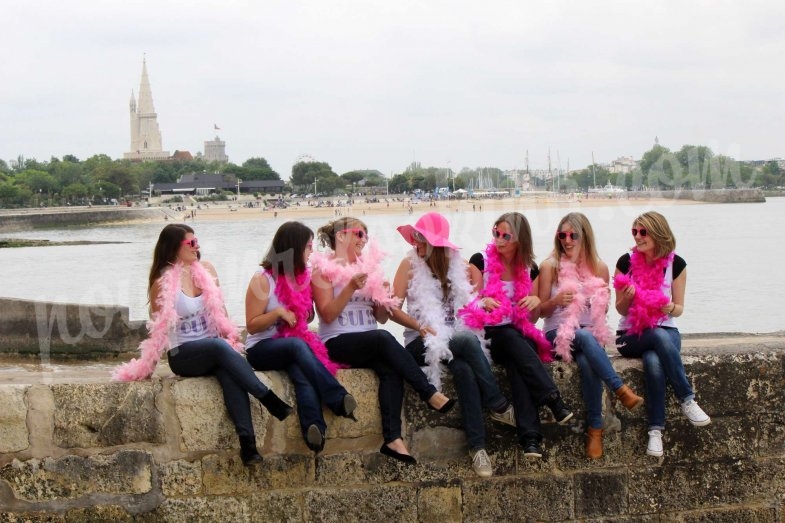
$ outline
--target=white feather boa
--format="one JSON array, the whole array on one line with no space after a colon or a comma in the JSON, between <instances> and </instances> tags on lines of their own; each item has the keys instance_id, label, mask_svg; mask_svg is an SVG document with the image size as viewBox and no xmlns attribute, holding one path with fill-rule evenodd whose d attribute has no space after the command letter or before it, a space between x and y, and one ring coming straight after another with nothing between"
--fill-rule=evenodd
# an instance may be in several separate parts
<instances>
[{"instance_id":1,"label":"white feather boa","mask_svg":"<svg viewBox=\"0 0 785 523\"><path fill-rule=\"evenodd\" d=\"M449 348L450 339L457 330L469 330L477 336L489 361L490 357L482 332L467 328L456 315L454 326L449 325L445 322L451 301L455 312L470 302L474 294L468 277L466 264L454 249L450 253L448 273L450 301L442 300L443 292L439 280L433 276L432 271L413 249L406 254L411 268L407 291L407 313L423 325L431 328L436 334L427 334L424 339L426 368L425 373L430 383L441 391L441 374L443 369L442 362L452 360L453 356Z\"/></svg>"}]
</instances>

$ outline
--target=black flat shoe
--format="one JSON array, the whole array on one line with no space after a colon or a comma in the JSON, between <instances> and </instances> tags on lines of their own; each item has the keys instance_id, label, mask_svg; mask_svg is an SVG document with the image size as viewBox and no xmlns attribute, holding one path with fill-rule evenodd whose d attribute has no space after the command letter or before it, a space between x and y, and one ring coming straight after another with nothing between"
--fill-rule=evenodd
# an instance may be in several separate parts
<instances>
[{"instance_id":1,"label":"black flat shoe","mask_svg":"<svg viewBox=\"0 0 785 523\"><path fill-rule=\"evenodd\" d=\"M385 444L383 444L380 449L380 453L399 461L405 464L409 465L413 465L417 463L417 460L412 456L407 454L403 454L396 451L392 449Z\"/></svg>"},{"instance_id":2,"label":"black flat shoe","mask_svg":"<svg viewBox=\"0 0 785 523\"><path fill-rule=\"evenodd\" d=\"M447 413L455 406L456 402L454 399L448 399L448 401L440 408L433 407L429 402L427 406L431 409L443 414Z\"/></svg>"},{"instance_id":3,"label":"black flat shoe","mask_svg":"<svg viewBox=\"0 0 785 523\"><path fill-rule=\"evenodd\" d=\"M308 427L305 440L307 445L313 452L318 453L322 451L324 447L325 443L325 436L322 432L316 425L313 424Z\"/></svg>"},{"instance_id":4,"label":"black flat shoe","mask_svg":"<svg viewBox=\"0 0 785 523\"><path fill-rule=\"evenodd\" d=\"M351 394L347 394L342 398L341 412L337 413L340 416L351 419L356 422L357 420L354 414L354 411L357 407L357 402Z\"/></svg>"}]
</instances>

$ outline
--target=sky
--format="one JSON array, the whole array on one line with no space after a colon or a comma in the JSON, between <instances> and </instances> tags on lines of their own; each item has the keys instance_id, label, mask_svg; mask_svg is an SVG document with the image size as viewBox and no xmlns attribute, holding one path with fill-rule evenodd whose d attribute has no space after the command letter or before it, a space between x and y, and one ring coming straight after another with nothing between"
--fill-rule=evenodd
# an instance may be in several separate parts
<instances>
[{"instance_id":1,"label":"sky","mask_svg":"<svg viewBox=\"0 0 785 523\"><path fill-rule=\"evenodd\" d=\"M203 151L204 141L220 135L231 162L239 164L251 157L263 157L286 180L294 163L305 158L329 163L337 174L357 169L378 169L387 176L401 172L414 160L424 167L528 169L547 169L549 150L552 168L575 169L625 156L641 157L655 142L676 151L685 144L710 146L712 150L744 161L785 157L784 32L785 3L778 1L592 1L340 0L295 1L10 0L3 3L1 36L5 46L0 85L0 157L8 163L20 155L42 161L69 154L83 160L97 153L119 158L130 149L129 103L132 90L138 94L144 56L165 150Z\"/></svg>"}]
</instances>

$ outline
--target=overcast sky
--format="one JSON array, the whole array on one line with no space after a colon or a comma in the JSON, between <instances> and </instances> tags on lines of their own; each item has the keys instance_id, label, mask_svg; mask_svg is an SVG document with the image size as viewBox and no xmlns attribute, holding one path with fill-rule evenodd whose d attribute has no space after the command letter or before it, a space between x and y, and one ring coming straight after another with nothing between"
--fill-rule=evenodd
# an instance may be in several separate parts
<instances>
[{"instance_id":1,"label":"overcast sky","mask_svg":"<svg viewBox=\"0 0 785 523\"><path fill-rule=\"evenodd\" d=\"M132 89L138 93L144 53L165 150L203 151L203 142L220 134L231 161L240 164L249 157L265 157L284 180L303 154L330 164L337 173L369 168L397 174L415 159L424 166L524 168L528 150L529 168L546 168L549 147L554 167L584 168L593 158L604 163L620 156L640 157L658 137L661 144L675 150L686 144L709 145L714 151L744 160L785 157L785 29L783 1L567 1L539 2L478 0L312 1L224 1L6 0L2 6L3 73L0 82L0 157L8 162L19 155L40 160L72 154L82 160L100 152L116 159L130 149L129 102Z\"/></svg>"}]
</instances>

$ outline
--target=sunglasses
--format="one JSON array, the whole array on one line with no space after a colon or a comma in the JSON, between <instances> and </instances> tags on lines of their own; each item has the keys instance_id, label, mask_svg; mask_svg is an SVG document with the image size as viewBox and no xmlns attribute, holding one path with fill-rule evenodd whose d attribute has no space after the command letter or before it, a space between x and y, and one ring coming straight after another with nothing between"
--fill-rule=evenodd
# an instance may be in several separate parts
<instances>
[{"instance_id":1,"label":"sunglasses","mask_svg":"<svg viewBox=\"0 0 785 523\"><path fill-rule=\"evenodd\" d=\"M364 229L360 228L353 228L349 229L344 229L340 232L350 232L354 234L357 238L362 240L363 239L367 237L367 233Z\"/></svg>"},{"instance_id":2,"label":"sunglasses","mask_svg":"<svg viewBox=\"0 0 785 523\"><path fill-rule=\"evenodd\" d=\"M180 243L185 244L186 244L193 248L195 248L199 247L198 239L195 237L191 239L189 239L184 240Z\"/></svg>"},{"instance_id":3,"label":"sunglasses","mask_svg":"<svg viewBox=\"0 0 785 523\"><path fill-rule=\"evenodd\" d=\"M646 237L648 233L646 229L642 228L633 228L631 229L633 237L640 235L640 237Z\"/></svg>"},{"instance_id":4,"label":"sunglasses","mask_svg":"<svg viewBox=\"0 0 785 523\"><path fill-rule=\"evenodd\" d=\"M568 233L559 231L561 232L557 232L557 236L559 240L566 240L568 237L574 241L578 241L581 238L580 233L576 232L572 232Z\"/></svg>"},{"instance_id":5,"label":"sunglasses","mask_svg":"<svg viewBox=\"0 0 785 523\"><path fill-rule=\"evenodd\" d=\"M493 237L497 239L502 239L507 242L511 241L513 237L512 234L508 233L503 233L499 231L495 226L492 230Z\"/></svg>"},{"instance_id":6,"label":"sunglasses","mask_svg":"<svg viewBox=\"0 0 785 523\"><path fill-rule=\"evenodd\" d=\"M412 239L417 242L422 243L427 243L427 241L423 234L422 234L416 230L412 232Z\"/></svg>"}]
</instances>

